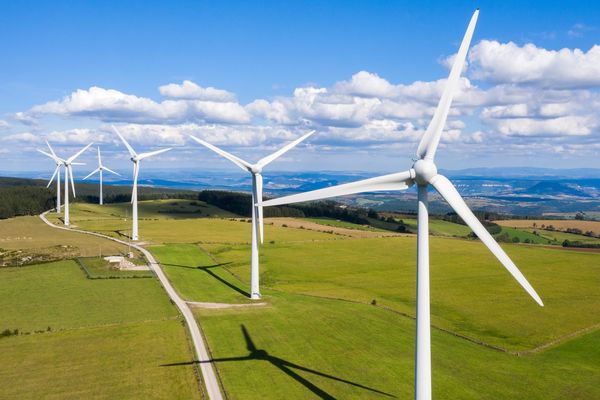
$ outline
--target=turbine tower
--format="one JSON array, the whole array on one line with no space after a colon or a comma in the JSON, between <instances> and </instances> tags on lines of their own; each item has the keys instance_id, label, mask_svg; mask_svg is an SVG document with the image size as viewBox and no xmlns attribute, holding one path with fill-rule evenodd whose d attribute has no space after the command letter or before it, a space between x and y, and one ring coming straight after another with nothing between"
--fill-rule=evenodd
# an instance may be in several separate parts
<instances>
[{"instance_id":1,"label":"turbine tower","mask_svg":"<svg viewBox=\"0 0 600 400\"><path fill-rule=\"evenodd\" d=\"M259 267L258 236L260 236L260 242L263 243L264 236L263 211L262 207L255 204L262 202L263 190L263 184L262 171L264 167L279 157L313 134L315 131L310 132L289 143L277 151L261 159L256 164L251 164L205 141L193 136L189 136L197 142L207 147L232 162L243 170L249 172L252 176L252 216L251 251L251 299L261 299L259 287Z\"/></svg>"},{"instance_id":2,"label":"turbine tower","mask_svg":"<svg viewBox=\"0 0 600 400\"><path fill-rule=\"evenodd\" d=\"M445 177L438 173L434 160L442 131L445 125L452 100L457 90L458 83L476 23L479 11L477 9L472 17L453 65L442 96L432 119L417 149L417 160L409 170L300 194L288 196L259 203L264 206L272 206L323 199L338 196L365 192L405 190L416 183L418 190L417 276L417 309L415 369L415 400L431 400L430 308L428 205L427 191L429 185L433 186L453 209L474 232L525 290L542 307L543 302L530 284L507 255L470 210L452 183Z\"/></svg>"},{"instance_id":3,"label":"turbine tower","mask_svg":"<svg viewBox=\"0 0 600 400\"><path fill-rule=\"evenodd\" d=\"M64 164L65 160L62 159L56 156L55 152L53 150L48 141L45 141L50 151L50 153L38 149L38 153L39 152L53 159L56 165L54 172L52 176L47 185L48 189L56 176L57 179L56 212L59 213L61 212L61 192L60 194L61 186L60 169Z\"/></svg>"},{"instance_id":4,"label":"turbine tower","mask_svg":"<svg viewBox=\"0 0 600 400\"><path fill-rule=\"evenodd\" d=\"M99 204L103 206L103 171L105 170L119 176L121 175L112 170L102 164L100 148L99 147L97 148L98 154L98 168L96 169L84 178L82 179L85 180L96 173L99 173Z\"/></svg>"},{"instance_id":5,"label":"turbine tower","mask_svg":"<svg viewBox=\"0 0 600 400\"><path fill-rule=\"evenodd\" d=\"M140 163L143 159L169 151L171 148L162 149L156 151L138 154L134 150L119 132L115 126L111 126L122 141L130 154L130 158L133 163L133 184L131 201L132 205L132 231L131 240L138 241L138 211L137 186Z\"/></svg>"}]
</instances>

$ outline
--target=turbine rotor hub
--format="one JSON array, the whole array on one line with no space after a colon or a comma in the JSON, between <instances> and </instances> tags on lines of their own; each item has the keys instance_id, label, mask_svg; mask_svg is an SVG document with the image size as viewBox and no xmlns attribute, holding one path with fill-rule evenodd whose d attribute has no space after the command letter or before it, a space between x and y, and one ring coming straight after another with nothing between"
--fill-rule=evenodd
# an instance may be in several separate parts
<instances>
[{"instance_id":1,"label":"turbine rotor hub","mask_svg":"<svg viewBox=\"0 0 600 400\"><path fill-rule=\"evenodd\" d=\"M415 173L415 181L420 185L424 185L429 183L431 179L438 173L437 168L433 161L425 159L417 160L413 166Z\"/></svg>"},{"instance_id":2,"label":"turbine rotor hub","mask_svg":"<svg viewBox=\"0 0 600 400\"><path fill-rule=\"evenodd\" d=\"M262 167L256 166L252 166L251 170L253 174L261 174L262 172Z\"/></svg>"}]
</instances>

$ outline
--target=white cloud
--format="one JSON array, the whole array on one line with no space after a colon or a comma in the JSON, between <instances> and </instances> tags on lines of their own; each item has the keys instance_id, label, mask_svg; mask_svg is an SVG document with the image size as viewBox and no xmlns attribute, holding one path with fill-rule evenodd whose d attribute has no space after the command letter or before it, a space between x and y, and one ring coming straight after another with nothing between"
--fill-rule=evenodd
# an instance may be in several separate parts
<instances>
[{"instance_id":1,"label":"white cloud","mask_svg":"<svg viewBox=\"0 0 600 400\"><path fill-rule=\"evenodd\" d=\"M508 83L533 84L546 87L561 88L577 88L593 86L600 86L600 46L596 45L586 52L579 49L572 49L564 48L558 51L541 48L530 43L520 46L512 42L502 43L496 41L482 40L472 48L469 54L469 59L472 65L471 76L476 79L480 79L496 83Z\"/></svg>"},{"instance_id":2,"label":"white cloud","mask_svg":"<svg viewBox=\"0 0 600 400\"><path fill-rule=\"evenodd\" d=\"M57 143L73 145L71 144L86 145L93 142L96 143L104 142L106 136L103 132L93 129L79 128L60 131L52 131L46 135L46 140Z\"/></svg>"},{"instance_id":3,"label":"white cloud","mask_svg":"<svg viewBox=\"0 0 600 400\"><path fill-rule=\"evenodd\" d=\"M335 92L358 96L386 98L387 97L394 97L398 95L398 88L391 84L386 80L380 77L376 74L370 73L366 71L361 71L352 76L351 81L341 81L334 85L333 90Z\"/></svg>"},{"instance_id":4,"label":"white cloud","mask_svg":"<svg viewBox=\"0 0 600 400\"><path fill-rule=\"evenodd\" d=\"M587 135L591 134L593 128L597 128L597 124L588 117L572 116L563 117L548 119L518 118L497 120L495 127L500 133L510 136L542 136L555 135L578 136Z\"/></svg>"},{"instance_id":5,"label":"white cloud","mask_svg":"<svg viewBox=\"0 0 600 400\"><path fill-rule=\"evenodd\" d=\"M245 123L250 121L249 115L243 107L235 102L219 102L199 100L166 100L159 103L147 98L126 94L116 90L97 87L92 87L87 90L80 89L58 101L54 101L33 107L28 114L37 116L48 114L70 117L74 116L96 118L103 121L120 122L151 123L178 123L190 121L197 121L231 123Z\"/></svg>"},{"instance_id":6,"label":"white cloud","mask_svg":"<svg viewBox=\"0 0 600 400\"><path fill-rule=\"evenodd\" d=\"M1 138L3 139L1 140L13 142L30 143L38 143L42 141L41 137L30 132L21 132L23 133L18 133L7 135Z\"/></svg>"},{"instance_id":7,"label":"white cloud","mask_svg":"<svg viewBox=\"0 0 600 400\"><path fill-rule=\"evenodd\" d=\"M33 126L38 124L38 120L29 114L24 112L18 112L14 114L13 113L12 118L17 121L24 125Z\"/></svg>"},{"instance_id":8,"label":"white cloud","mask_svg":"<svg viewBox=\"0 0 600 400\"><path fill-rule=\"evenodd\" d=\"M234 94L225 90L218 89L211 87L204 88L189 80L185 80L180 84L173 83L165 85L159 87L160 94L167 97L182 99L194 99L218 102L234 102L236 98Z\"/></svg>"}]
</instances>

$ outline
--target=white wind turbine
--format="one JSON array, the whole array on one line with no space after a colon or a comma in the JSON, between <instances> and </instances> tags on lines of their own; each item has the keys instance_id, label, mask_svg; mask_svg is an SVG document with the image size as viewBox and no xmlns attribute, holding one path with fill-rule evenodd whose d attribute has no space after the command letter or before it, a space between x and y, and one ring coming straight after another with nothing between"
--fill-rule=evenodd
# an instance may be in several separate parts
<instances>
[{"instance_id":1,"label":"white wind turbine","mask_svg":"<svg viewBox=\"0 0 600 400\"><path fill-rule=\"evenodd\" d=\"M97 148L98 154L98 168L93 171L84 178L82 179L85 180L96 173L99 173L99 204L102 205L103 203L103 171L105 170L119 176L121 175L110 169L102 164L101 157L100 149L99 147Z\"/></svg>"},{"instance_id":2,"label":"white wind turbine","mask_svg":"<svg viewBox=\"0 0 600 400\"><path fill-rule=\"evenodd\" d=\"M68 188L70 179L73 197L76 197L75 190L72 168L73 165L86 165L81 163L76 163L73 161L92 145L92 142L72 156L66 159L58 158L54 152L50 147L52 155L41 150L37 150L47 156L54 159L57 164L57 168L55 170L55 174L60 174L60 167L59 163L65 167L64 184L64 225L70 225L69 214L69 195ZM59 197L57 200L60 201Z\"/></svg>"},{"instance_id":3,"label":"white wind turbine","mask_svg":"<svg viewBox=\"0 0 600 400\"><path fill-rule=\"evenodd\" d=\"M189 136L197 142L207 147L225 158L229 160L242 169L249 172L252 176L252 218L251 249L251 299L261 299L259 287L259 268L258 235L262 244L264 238L263 209L255 204L262 202L263 192L263 179L261 174L264 167L288 151L307 138L312 135L315 131L310 132L289 143L277 151L261 159L253 165L205 141L193 136Z\"/></svg>"},{"instance_id":4,"label":"white wind turbine","mask_svg":"<svg viewBox=\"0 0 600 400\"><path fill-rule=\"evenodd\" d=\"M133 163L133 185L131 201L132 205L132 229L131 240L137 241L139 237L138 234L138 208L137 189L140 164L141 160L169 151L171 148L162 149L156 151L138 154L134 150L119 132L115 126L111 126L122 141L130 154L131 158L130 158Z\"/></svg>"},{"instance_id":5,"label":"white wind turbine","mask_svg":"<svg viewBox=\"0 0 600 400\"><path fill-rule=\"evenodd\" d=\"M53 150L48 141L45 141L50 151L50 153L37 149L39 150L37 151L53 159L56 165L56 167L52 176L47 185L48 189L56 176L57 179L56 212L60 214L61 208L61 195L60 191L61 187L60 169L64 164L64 160L56 156L55 152Z\"/></svg>"},{"instance_id":6,"label":"white wind turbine","mask_svg":"<svg viewBox=\"0 0 600 400\"><path fill-rule=\"evenodd\" d=\"M456 92L461 71L463 67L478 15L477 9L472 17L453 65L442 96L432 119L417 149L418 159L408 171L401 172L295 195L288 196L263 202L262 206L273 206L322 199L363 192L404 190L416 183L418 188L417 282L417 312L415 376L415 398L419 400L427 400L431 398L430 308L428 205L427 192L429 184L433 186L497 258L508 271L539 305L543 307L543 302L530 284L507 255L470 210L452 183L445 177L438 174L434 159L435 154L448 114L453 97Z\"/></svg>"}]
</instances>

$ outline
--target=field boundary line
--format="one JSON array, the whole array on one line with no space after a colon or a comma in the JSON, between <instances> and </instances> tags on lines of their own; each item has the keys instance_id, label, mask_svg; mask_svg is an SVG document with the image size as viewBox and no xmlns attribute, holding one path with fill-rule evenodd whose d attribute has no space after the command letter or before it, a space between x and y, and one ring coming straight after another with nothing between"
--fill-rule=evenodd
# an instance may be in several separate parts
<instances>
[{"instance_id":1,"label":"field boundary line","mask_svg":"<svg viewBox=\"0 0 600 400\"><path fill-rule=\"evenodd\" d=\"M190 307L187 304L177 293L167 278L159 264L148 250L134 243L128 243L122 240L104 235L99 233L64 227L53 224L45 216L51 209L39 215L43 222L52 228L81 233L99 237L114 241L121 244L135 248L143 254L149 262L149 266L156 275L170 298L180 311L184 317L194 345L197 358L199 362L205 388L210 400L222 400L223 398L219 382L200 329L199 322L195 319Z\"/></svg>"}]
</instances>

